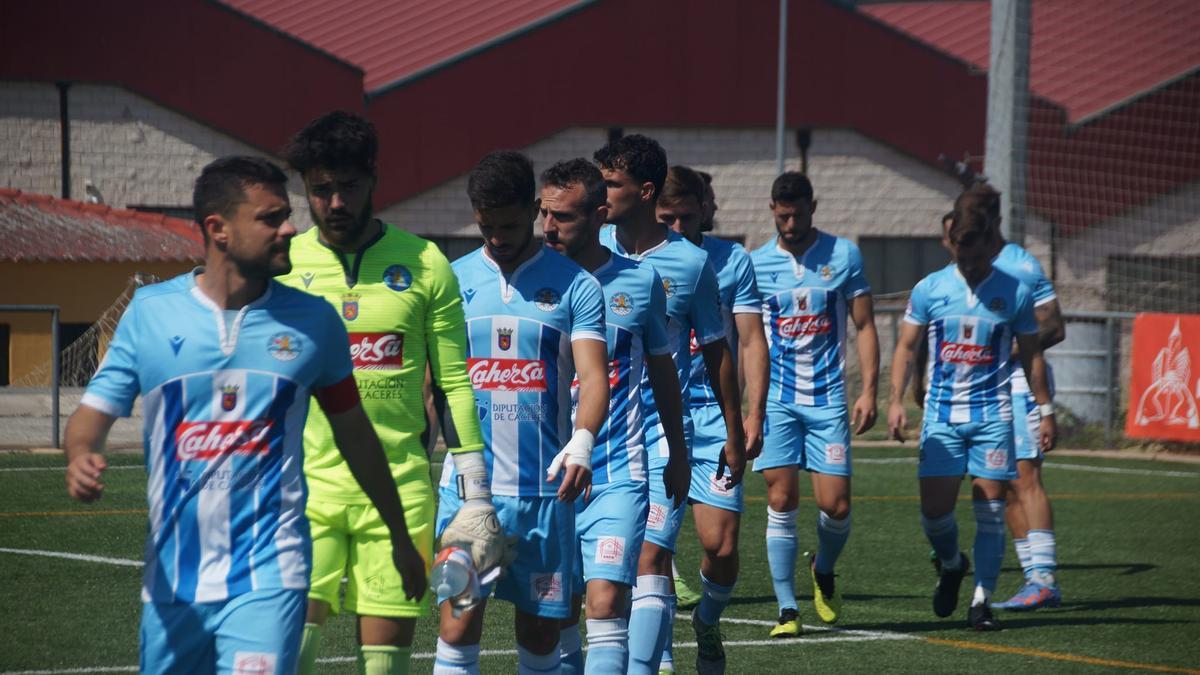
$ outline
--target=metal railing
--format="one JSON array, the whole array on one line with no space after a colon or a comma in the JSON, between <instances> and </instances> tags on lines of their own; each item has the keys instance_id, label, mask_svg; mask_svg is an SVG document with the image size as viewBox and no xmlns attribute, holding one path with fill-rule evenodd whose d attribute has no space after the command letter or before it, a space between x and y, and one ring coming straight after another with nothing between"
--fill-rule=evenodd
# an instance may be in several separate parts
<instances>
[{"instance_id":1,"label":"metal railing","mask_svg":"<svg viewBox=\"0 0 1200 675\"><path fill-rule=\"evenodd\" d=\"M61 369L60 338L60 307L56 305L0 305L0 313L49 313L51 317L51 342L52 362L51 385L51 443L53 448L61 448L60 437L60 391Z\"/></svg>"}]
</instances>

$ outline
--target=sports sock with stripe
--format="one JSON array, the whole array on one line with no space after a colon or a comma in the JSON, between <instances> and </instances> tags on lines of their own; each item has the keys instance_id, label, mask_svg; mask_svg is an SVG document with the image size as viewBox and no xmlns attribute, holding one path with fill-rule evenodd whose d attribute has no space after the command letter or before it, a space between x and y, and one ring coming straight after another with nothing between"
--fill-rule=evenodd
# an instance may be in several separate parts
<instances>
[{"instance_id":1,"label":"sports sock with stripe","mask_svg":"<svg viewBox=\"0 0 1200 675\"><path fill-rule=\"evenodd\" d=\"M1013 542L1018 561L1022 569L1025 579L1029 580L1032 576L1033 568L1029 542L1027 538L1014 538Z\"/></svg>"},{"instance_id":2,"label":"sports sock with stripe","mask_svg":"<svg viewBox=\"0 0 1200 675\"><path fill-rule=\"evenodd\" d=\"M943 569L957 569L961 562L960 551L958 539L958 527L953 510L942 516L934 518L927 518L922 513L921 520L922 527L941 564Z\"/></svg>"},{"instance_id":3,"label":"sports sock with stripe","mask_svg":"<svg viewBox=\"0 0 1200 675\"><path fill-rule=\"evenodd\" d=\"M439 637L437 644L433 675L479 675L479 656L480 648L479 644L473 645L456 646L445 642Z\"/></svg>"},{"instance_id":4,"label":"sports sock with stripe","mask_svg":"<svg viewBox=\"0 0 1200 675\"><path fill-rule=\"evenodd\" d=\"M769 568L780 611L789 608L794 610L798 608L795 596L795 585L794 580L797 550L796 523L797 510L778 512L768 506L767 511L766 543Z\"/></svg>"},{"instance_id":5,"label":"sports sock with stripe","mask_svg":"<svg viewBox=\"0 0 1200 675\"><path fill-rule=\"evenodd\" d=\"M1057 568L1055 533L1051 530L1031 530L1028 534L1028 538L1030 553L1030 565L1032 572L1031 578L1044 585L1051 586L1057 582L1055 577Z\"/></svg>"},{"instance_id":6,"label":"sports sock with stripe","mask_svg":"<svg viewBox=\"0 0 1200 675\"><path fill-rule=\"evenodd\" d=\"M359 656L359 672L364 675L408 675L412 650L411 647L400 647L392 645L361 645Z\"/></svg>"},{"instance_id":7,"label":"sports sock with stripe","mask_svg":"<svg viewBox=\"0 0 1200 675\"><path fill-rule=\"evenodd\" d=\"M302 675L313 675L315 671L315 664L322 632L322 625L313 623L304 623L301 645L297 665L297 674Z\"/></svg>"},{"instance_id":8,"label":"sports sock with stripe","mask_svg":"<svg viewBox=\"0 0 1200 675\"><path fill-rule=\"evenodd\" d=\"M834 519L822 511L818 511L817 533L819 545L815 561L815 571L822 574L832 574L837 560L841 553L849 536L851 528L851 516L848 512L844 519Z\"/></svg>"},{"instance_id":9,"label":"sports sock with stripe","mask_svg":"<svg viewBox=\"0 0 1200 675\"><path fill-rule=\"evenodd\" d=\"M973 500L973 506L976 522L976 535L974 547L975 567L975 579L977 588L982 588L988 596L994 591L1003 558L1006 533L1004 520L1005 502L1001 500Z\"/></svg>"},{"instance_id":10,"label":"sports sock with stripe","mask_svg":"<svg viewBox=\"0 0 1200 675\"><path fill-rule=\"evenodd\" d=\"M540 675L550 673L558 674L561 669L561 660L558 646L545 655L537 655L518 644L517 648L518 656L518 675Z\"/></svg>"},{"instance_id":11,"label":"sports sock with stripe","mask_svg":"<svg viewBox=\"0 0 1200 675\"><path fill-rule=\"evenodd\" d=\"M628 645L629 656L628 671L631 675L657 675L662 652L665 645L670 616L673 612L674 596L670 589L670 577L658 575L639 575L633 590Z\"/></svg>"},{"instance_id":12,"label":"sports sock with stripe","mask_svg":"<svg viewBox=\"0 0 1200 675\"><path fill-rule=\"evenodd\" d=\"M697 610L698 619L705 625L715 625L719 620L722 613L731 600L734 585L723 586L711 581L701 571L700 578L703 591L703 596Z\"/></svg>"},{"instance_id":13,"label":"sports sock with stripe","mask_svg":"<svg viewBox=\"0 0 1200 675\"><path fill-rule=\"evenodd\" d=\"M623 618L614 618L610 619L590 619L586 620L587 630L588 652L585 671L586 675L622 675L627 671L629 633L627 620Z\"/></svg>"},{"instance_id":14,"label":"sports sock with stripe","mask_svg":"<svg viewBox=\"0 0 1200 675\"><path fill-rule=\"evenodd\" d=\"M662 645L662 654L660 659L659 672L674 672L673 659L673 631L676 615L678 600L677 596L673 594L667 598L667 606L668 606L666 623L663 633L660 637Z\"/></svg>"},{"instance_id":15,"label":"sports sock with stripe","mask_svg":"<svg viewBox=\"0 0 1200 675\"><path fill-rule=\"evenodd\" d=\"M578 623L569 626L565 626L560 629L559 649L562 666L562 675L581 675L585 672L581 638Z\"/></svg>"}]
</instances>

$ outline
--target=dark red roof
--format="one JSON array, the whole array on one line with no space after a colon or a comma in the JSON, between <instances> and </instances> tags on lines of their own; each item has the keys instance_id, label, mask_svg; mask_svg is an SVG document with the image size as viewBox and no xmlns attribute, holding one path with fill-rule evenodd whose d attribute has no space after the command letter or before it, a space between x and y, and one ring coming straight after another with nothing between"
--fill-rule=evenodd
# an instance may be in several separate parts
<instances>
[{"instance_id":1,"label":"dark red roof","mask_svg":"<svg viewBox=\"0 0 1200 675\"><path fill-rule=\"evenodd\" d=\"M1147 92L1155 90L1200 68L1200 4L1193 0L1155 0L1151 2L1131 2L1127 0L1032 2L1031 91L1067 109L1069 123L1081 123ZM956 2L933 1L888 3L862 6L861 11L919 40L982 69L988 68L990 36L990 1L980 0Z\"/></svg>"},{"instance_id":2,"label":"dark red roof","mask_svg":"<svg viewBox=\"0 0 1200 675\"><path fill-rule=\"evenodd\" d=\"M199 261L203 256L202 238L195 224L185 220L156 214L117 209L101 204L91 204L0 188L0 260L8 262L100 261L105 262L178 262Z\"/></svg>"},{"instance_id":3,"label":"dark red roof","mask_svg":"<svg viewBox=\"0 0 1200 675\"><path fill-rule=\"evenodd\" d=\"M395 2L391 0L360 0L333 2L325 0L222 0L227 4L365 70L365 89L370 92L412 77L439 65L468 55L497 41L530 29L595 0L442 0L438 2Z\"/></svg>"}]
</instances>

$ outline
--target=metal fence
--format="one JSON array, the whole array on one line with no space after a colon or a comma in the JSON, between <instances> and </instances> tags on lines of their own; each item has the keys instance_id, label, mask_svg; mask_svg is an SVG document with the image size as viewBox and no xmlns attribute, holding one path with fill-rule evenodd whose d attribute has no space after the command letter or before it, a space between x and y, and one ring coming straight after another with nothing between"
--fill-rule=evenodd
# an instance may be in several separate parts
<instances>
[{"instance_id":1,"label":"metal fence","mask_svg":"<svg viewBox=\"0 0 1200 675\"><path fill-rule=\"evenodd\" d=\"M60 307L56 305L0 305L0 313L49 313L51 321L51 415L51 443L53 448L61 448L59 423L60 411L61 350L60 345Z\"/></svg>"}]
</instances>

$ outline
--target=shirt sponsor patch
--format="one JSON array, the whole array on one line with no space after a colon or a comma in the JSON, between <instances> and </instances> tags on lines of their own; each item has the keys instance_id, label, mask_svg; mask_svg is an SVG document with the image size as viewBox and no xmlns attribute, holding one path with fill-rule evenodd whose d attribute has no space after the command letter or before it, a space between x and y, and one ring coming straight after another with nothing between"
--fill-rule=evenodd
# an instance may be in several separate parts
<instances>
[{"instance_id":1,"label":"shirt sponsor patch","mask_svg":"<svg viewBox=\"0 0 1200 675\"><path fill-rule=\"evenodd\" d=\"M269 451L272 424L270 420L261 419L245 421L221 421L183 422L176 427L175 434L177 459L181 461L208 460L228 454L261 454Z\"/></svg>"},{"instance_id":2,"label":"shirt sponsor patch","mask_svg":"<svg viewBox=\"0 0 1200 675\"><path fill-rule=\"evenodd\" d=\"M827 463L843 465L846 463L846 448L844 444L838 444L827 444L825 450Z\"/></svg>"},{"instance_id":3,"label":"shirt sponsor patch","mask_svg":"<svg viewBox=\"0 0 1200 675\"><path fill-rule=\"evenodd\" d=\"M990 346L947 342L943 344L941 350L941 361L949 363L964 364L972 366L988 364L995 362L995 355Z\"/></svg>"},{"instance_id":4,"label":"shirt sponsor patch","mask_svg":"<svg viewBox=\"0 0 1200 675\"><path fill-rule=\"evenodd\" d=\"M986 451L985 456L985 460L986 466L990 469L994 469L998 470L1007 468L1008 464L1008 452L1002 448L994 448Z\"/></svg>"},{"instance_id":5,"label":"shirt sponsor patch","mask_svg":"<svg viewBox=\"0 0 1200 675\"><path fill-rule=\"evenodd\" d=\"M667 509L664 505L651 503L649 509L647 520L647 528L653 530L660 531L664 530L668 519Z\"/></svg>"},{"instance_id":6,"label":"shirt sponsor patch","mask_svg":"<svg viewBox=\"0 0 1200 675\"><path fill-rule=\"evenodd\" d=\"M350 353L355 370L397 370L401 368L403 363L403 345L404 335L400 333L389 333L374 332L370 333L349 333Z\"/></svg>"},{"instance_id":7,"label":"shirt sponsor patch","mask_svg":"<svg viewBox=\"0 0 1200 675\"><path fill-rule=\"evenodd\" d=\"M781 317L778 321L778 330L781 337L791 339L809 335L824 334L830 332L832 325L831 319L827 315L818 314L814 315L805 315L790 317Z\"/></svg>"},{"instance_id":8,"label":"shirt sponsor patch","mask_svg":"<svg viewBox=\"0 0 1200 675\"><path fill-rule=\"evenodd\" d=\"M727 486L728 475L726 474L719 478L718 478L715 472L710 478L710 490L716 494L723 496L728 496L734 493L734 489Z\"/></svg>"},{"instance_id":9,"label":"shirt sponsor patch","mask_svg":"<svg viewBox=\"0 0 1200 675\"><path fill-rule=\"evenodd\" d=\"M618 565L623 563L625 548L625 538L618 536L605 536L600 538L596 545L595 562L598 564L603 564Z\"/></svg>"},{"instance_id":10,"label":"shirt sponsor patch","mask_svg":"<svg viewBox=\"0 0 1200 675\"><path fill-rule=\"evenodd\" d=\"M545 362L540 360L478 358L467 358L469 376L474 390L489 390L531 392L544 392L548 390Z\"/></svg>"},{"instance_id":11,"label":"shirt sponsor patch","mask_svg":"<svg viewBox=\"0 0 1200 675\"><path fill-rule=\"evenodd\" d=\"M233 675L270 675L275 674L277 655L273 653L239 651L234 653Z\"/></svg>"},{"instance_id":12,"label":"shirt sponsor patch","mask_svg":"<svg viewBox=\"0 0 1200 675\"><path fill-rule=\"evenodd\" d=\"M562 581L562 576L560 572L552 573L531 573L530 578L530 586L531 600L539 602L564 602L564 595Z\"/></svg>"}]
</instances>

